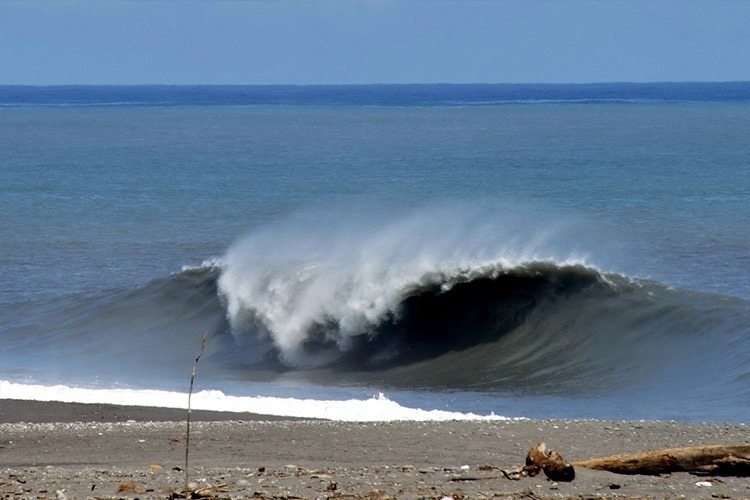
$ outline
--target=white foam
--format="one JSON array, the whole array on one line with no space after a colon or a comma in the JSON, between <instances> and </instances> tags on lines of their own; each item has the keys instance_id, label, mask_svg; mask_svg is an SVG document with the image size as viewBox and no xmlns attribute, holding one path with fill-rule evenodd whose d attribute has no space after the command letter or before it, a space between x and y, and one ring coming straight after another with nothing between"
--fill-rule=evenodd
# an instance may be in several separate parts
<instances>
[{"instance_id":1,"label":"white foam","mask_svg":"<svg viewBox=\"0 0 750 500\"><path fill-rule=\"evenodd\" d=\"M510 420L494 414L484 415L437 410L427 410L406 407L390 400L382 393L367 399L333 400L322 400L270 397L243 397L226 395L219 390L205 390L192 394L191 408L195 410L207 410L233 412L246 412L268 415L362 422L385 421L435 421L458 420ZM188 393L166 391L116 388L112 389L99 389L72 387L62 385L48 386L16 383L0 380L0 399L18 399L22 400L109 404L187 409Z\"/></svg>"},{"instance_id":2,"label":"white foam","mask_svg":"<svg viewBox=\"0 0 750 500\"><path fill-rule=\"evenodd\" d=\"M193 271L207 269L216 269L220 270L224 267L224 263L223 259L218 257L207 259L201 262L201 264L196 266L194 265L183 265L180 272Z\"/></svg>"}]
</instances>

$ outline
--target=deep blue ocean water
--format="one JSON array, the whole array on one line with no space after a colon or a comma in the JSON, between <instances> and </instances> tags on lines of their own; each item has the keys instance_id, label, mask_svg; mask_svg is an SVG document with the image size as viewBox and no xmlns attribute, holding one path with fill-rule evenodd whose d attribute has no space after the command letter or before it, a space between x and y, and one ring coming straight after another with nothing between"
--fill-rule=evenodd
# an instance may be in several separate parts
<instances>
[{"instance_id":1,"label":"deep blue ocean water","mask_svg":"<svg viewBox=\"0 0 750 500\"><path fill-rule=\"evenodd\" d=\"M750 394L750 82L718 84L458 85L203 87L0 87L0 277L0 380L102 387L183 388L204 330L211 334L197 384L232 394L327 398L359 397L381 391L404 405L516 416L747 421Z\"/></svg>"}]
</instances>

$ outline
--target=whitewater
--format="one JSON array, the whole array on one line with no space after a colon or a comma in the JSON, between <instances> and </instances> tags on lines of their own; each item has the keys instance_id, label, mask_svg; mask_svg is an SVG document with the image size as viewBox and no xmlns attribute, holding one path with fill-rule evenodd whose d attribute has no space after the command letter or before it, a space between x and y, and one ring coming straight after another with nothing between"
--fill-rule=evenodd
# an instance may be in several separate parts
<instances>
[{"instance_id":1,"label":"whitewater","mask_svg":"<svg viewBox=\"0 0 750 500\"><path fill-rule=\"evenodd\" d=\"M204 332L209 338L197 372L194 408L361 421L524 418L673 419L687 421L745 421L750 407L750 164L750 85L739 83L571 86L162 87L0 88L0 119L8 125L0 143L3 251L0 266L5 285L0 294L0 398L50 400L186 407L188 378Z\"/></svg>"}]
</instances>

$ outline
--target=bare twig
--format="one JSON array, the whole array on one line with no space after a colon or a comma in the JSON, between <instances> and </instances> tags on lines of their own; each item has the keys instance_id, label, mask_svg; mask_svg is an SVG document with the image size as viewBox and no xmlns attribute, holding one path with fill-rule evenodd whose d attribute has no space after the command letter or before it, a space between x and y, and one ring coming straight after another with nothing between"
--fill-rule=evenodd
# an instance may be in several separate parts
<instances>
[{"instance_id":1,"label":"bare twig","mask_svg":"<svg viewBox=\"0 0 750 500\"><path fill-rule=\"evenodd\" d=\"M186 439L185 462L185 490L187 495L189 488L189 459L190 439L191 407L191 401L193 389L196 370L199 361L204 351L204 350L208 335L208 331L205 331L202 338L201 349L194 362L191 375L188 397L188 407L187 420Z\"/></svg>"}]
</instances>

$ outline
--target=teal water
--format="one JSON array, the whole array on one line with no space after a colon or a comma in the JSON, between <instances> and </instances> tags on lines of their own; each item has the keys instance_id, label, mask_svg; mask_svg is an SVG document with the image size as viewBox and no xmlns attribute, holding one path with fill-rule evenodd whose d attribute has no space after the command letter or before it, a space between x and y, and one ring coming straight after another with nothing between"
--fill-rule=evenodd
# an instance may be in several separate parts
<instances>
[{"instance_id":1,"label":"teal water","mask_svg":"<svg viewBox=\"0 0 750 500\"><path fill-rule=\"evenodd\" d=\"M0 379L170 387L183 383L183 372L159 366L166 351L188 361L204 328L217 337L204 384L241 391L244 384L271 394L295 387L389 389L427 405L531 415L742 420L750 400L750 103L742 89L730 98L663 99L636 92L612 99L586 94L578 100L575 85L560 99L529 87L522 98L470 100L464 88L426 88L410 101L401 88L367 89L378 101L320 102L320 88L298 102L278 103L265 95L250 103L221 100L112 104L79 97L72 103L7 100L0 110L1 289L0 294ZM420 305L415 314L433 315L447 307L455 317L473 317L466 304L486 301L490 322L460 322L434 349L433 325L419 318L403 327L417 295L439 293L477 276L490 277L491 289L461 289L446 303ZM366 371L337 364L353 345L370 353ZM582 406L581 381L606 372L592 402ZM535 338L548 339L543 350L511 352ZM106 361L124 354L136 358L127 370ZM542 375L551 366L551 376L570 380L553 388ZM528 275L544 275L544 284L529 285ZM421 324L418 343L410 327ZM485 367L466 377L466 367ZM437 367L456 366L456 374Z\"/></svg>"}]
</instances>

